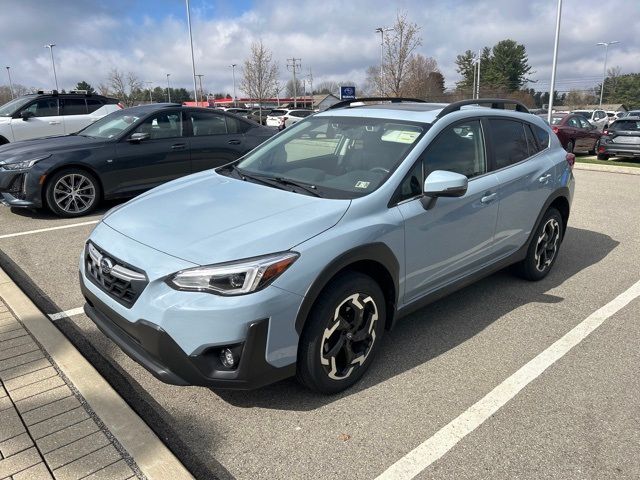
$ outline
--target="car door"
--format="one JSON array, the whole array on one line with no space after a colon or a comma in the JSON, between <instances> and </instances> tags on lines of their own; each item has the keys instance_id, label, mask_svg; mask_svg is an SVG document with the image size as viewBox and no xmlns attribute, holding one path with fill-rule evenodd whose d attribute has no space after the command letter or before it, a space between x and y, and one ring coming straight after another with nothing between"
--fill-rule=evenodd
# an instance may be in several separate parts
<instances>
[{"instance_id":1,"label":"car door","mask_svg":"<svg viewBox=\"0 0 640 480\"><path fill-rule=\"evenodd\" d=\"M548 140L548 133L537 126L516 120L491 118L487 121L492 154L491 164L499 183L500 206L495 235L497 254L502 257L514 252L525 244L540 212L553 189L553 175L554 163L549 155ZM542 145L536 137L544 138L545 134L547 139L546 144ZM537 132L533 129L539 129L543 132Z\"/></svg>"},{"instance_id":2,"label":"car door","mask_svg":"<svg viewBox=\"0 0 640 480\"><path fill-rule=\"evenodd\" d=\"M88 114L88 112L85 98L78 97L76 98L70 97L60 98L60 112L63 118L63 121L66 135L67 134L75 133L88 125L92 122Z\"/></svg>"},{"instance_id":3,"label":"car door","mask_svg":"<svg viewBox=\"0 0 640 480\"><path fill-rule=\"evenodd\" d=\"M186 175L191 172L190 155L187 139L183 134L183 127L182 112L178 109L157 112L145 118L117 144L115 158L108 174L110 184L118 184L117 193L128 194L148 189L173 179ZM134 133L147 134L148 138L138 141L132 141L131 137Z\"/></svg>"},{"instance_id":4,"label":"car door","mask_svg":"<svg viewBox=\"0 0 640 480\"><path fill-rule=\"evenodd\" d=\"M247 140L243 132L243 124L247 123L233 116L221 112L202 110L192 110L187 112L190 127L191 163L192 173L220 166L237 159L253 147L247 145Z\"/></svg>"},{"instance_id":5,"label":"car door","mask_svg":"<svg viewBox=\"0 0 640 480\"><path fill-rule=\"evenodd\" d=\"M403 183L400 188L402 195L397 206L404 220L405 242L405 301L410 302L437 288L457 279L490 262L494 256L494 234L498 213L498 180L495 175L487 171L487 158L482 124L478 118L455 123L443 130L430 144ZM432 209L427 211L420 200L424 179L434 170L445 170L464 174L469 178L468 189L464 196L456 198L439 198Z\"/></svg>"},{"instance_id":6,"label":"car door","mask_svg":"<svg viewBox=\"0 0 640 480\"><path fill-rule=\"evenodd\" d=\"M26 106L17 113L11 121L11 127L15 141L51 136L65 135L63 119L59 112L58 97L41 97ZM25 120L22 117L23 112L28 112L32 116Z\"/></svg>"},{"instance_id":7,"label":"car door","mask_svg":"<svg viewBox=\"0 0 640 480\"><path fill-rule=\"evenodd\" d=\"M586 151L591 151L595 150L597 143L602 133L599 128L593 125L583 118L579 117L578 119L580 123L580 130L582 138L581 148Z\"/></svg>"},{"instance_id":8,"label":"car door","mask_svg":"<svg viewBox=\"0 0 640 480\"><path fill-rule=\"evenodd\" d=\"M566 133L569 138L573 143L573 150L577 150L581 149L581 144L582 140L580 132L580 116L575 115L568 118L565 123L566 129Z\"/></svg>"}]
</instances>

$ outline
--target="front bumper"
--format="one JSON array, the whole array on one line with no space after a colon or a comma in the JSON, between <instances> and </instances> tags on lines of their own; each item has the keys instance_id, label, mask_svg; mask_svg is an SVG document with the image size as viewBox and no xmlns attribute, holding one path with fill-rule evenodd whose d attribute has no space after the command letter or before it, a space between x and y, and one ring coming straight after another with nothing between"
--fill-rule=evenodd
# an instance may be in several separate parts
<instances>
[{"instance_id":1,"label":"front bumper","mask_svg":"<svg viewBox=\"0 0 640 480\"><path fill-rule=\"evenodd\" d=\"M10 171L0 169L0 194L5 202L11 206L15 207L38 208L42 206L39 186L37 180L34 182L33 176L27 171Z\"/></svg>"},{"instance_id":2,"label":"front bumper","mask_svg":"<svg viewBox=\"0 0 640 480\"><path fill-rule=\"evenodd\" d=\"M259 320L249 325L238 367L234 370L227 370L221 367L218 357L218 349L210 349L196 355L187 355L161 327L145 320L130 322L116 313L87 289L81 280L81 288L87 302L84 307L86 313L102 332L112 340L130 357L163 382L176 385L196 385L217 388L240 389L254 389L286 378L295 374L295 364L279 368L273 366L266 361L266 349L269 325L268 319Z\"/></svg>"}]
</instances>

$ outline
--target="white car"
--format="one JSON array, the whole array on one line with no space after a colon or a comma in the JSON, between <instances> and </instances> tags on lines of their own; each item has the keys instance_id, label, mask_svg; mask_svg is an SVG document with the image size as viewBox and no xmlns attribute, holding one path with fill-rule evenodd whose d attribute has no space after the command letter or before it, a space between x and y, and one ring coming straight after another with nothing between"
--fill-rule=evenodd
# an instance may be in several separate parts
<instances>
[{"instance_id":1,"label":"white car","mask_svg":"<svg viewBox=\"0 0 640 480\"><path fill-rule=\"evenodd\" d=\"M601 131L607 126L609 122L609 118L604 110L575 110L570 113L580 115L585 118L593 125L597 127Z\"/></svg>"},{"instance_id":2,"label":"white car","mask_svg":"<svg viewBox=\"0 0 640 480\"><path fill-rule=\"evenodd\" d=\"M266 126L277 128L281 130L292 125L314 113L313 111L304 109L275 109L268 113L266 121Z\"/></svg>"},{"instance_id":3,"label":"white car","mask_svg":"<svg viewBox=\"0 0 640 480\"><path fill-rule=\"evenodd\" d=\"M123 108L117 99L79 92L59 95L56 91L48 93L40 92L19 97L5 104L0 107L0 145L17 141L50 136L58 136L74 133L112 112Z\"/></svg>"}]
</instances>

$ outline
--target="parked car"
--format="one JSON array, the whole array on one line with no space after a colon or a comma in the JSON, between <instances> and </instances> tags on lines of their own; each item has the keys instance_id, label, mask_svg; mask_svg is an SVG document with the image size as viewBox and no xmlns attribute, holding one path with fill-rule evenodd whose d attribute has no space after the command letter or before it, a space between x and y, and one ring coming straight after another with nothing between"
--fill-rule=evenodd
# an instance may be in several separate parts
<instances>
[{"instance_id":1,"label":"parked car","mask_svg":"<svg viewBox=\"0 0 640 480\"><path fill-rule=\"evenodd\" d=\"M267 109L263 108L261 112L260 109L255 109L251 110L247 116L248 119L254 121L263 125L266 125L267 116L273 109Z\"/></svg>"},{"instance_id":2,"label":"parked car","mask_svg":"<svg viewBox=\"0 0 640 480\"><path fill-rule=\"evenodd\" d=\"M165 184L107 213L90 235L80 260L81 289L86 299L85 312L107 336L160 380L173 384L246 389L264 385L295 374L303 384L321 393L336 393L354 384L369 368L388 328L399 318L452 291L515 262L521 275L530 280L544 279L554 265L566 229L574 187L573 154L565 152L548 125L514 100L471 100L451 104L405 103L395 98L391 103L330 109L311 116L270 139L237 162ZM518 112L499 107L515 103ZM472 104L487 104L497 108L474 108Z\"/></svg>"},{"instance_id":3,"label":"parked car","mask_svg":"<svg viewBox=\"0 0 640 480\"><path fill-rule=\"evenodd\" d=\"M314 113L312 110L300 109L274 109L268 114L266 122L266 126L277 128L281 130L294 124Z\"/></svg>"},{"instance_id":4,"label":"parked car","mask_svg":"<svg viewBox=\"0 0 640 480\"><path fill-rule=\"evenodd\" d=\"M589 122L583 116L574 114L561 114L553 113L551 125L553 131L557 136L564 149L568 152L587 152L594 155L601 135L600 130Z\"/></svg>"},{"instance_id":5,"label":"parked car","mask_svg":"<svg viewBox=\"0 0 640 480\"><path fill-rule=\"evenodd\" d=\"M0 145L12 142L50 136L58 136L76 132L108 114L122 108L117 99L103 96L76 92L65 94L54 92L46 93L41 91L36 94L25 95L12 100L0 107Z\"/></svg>"},{"instance_id":6,"label":"parked car","mask_svg":"<svg viewBox=\"0 0 640 480\"><path fill-rule=\"evenodd\" d=\"M608 116L604 110L575 110L570 113L574 114L579 115L585 118L593 125L597 127L601 132L608 123Z\"/></svg>"},{"instance_id":7,"label":"parked car","mask_svg":"<svg viewBox=\"0 0 640 480\"><path fill-rule=\"evenodd\" d=\"M627 112L621 111L607 111L606 113L608 117L608 122L606 126L605 127L609 125L616 120L625 116L626 116Z\"/></svg>"},{"instance_id":8,"label":"parked car","mask_svg":"<svg viewBox=\"0 0 640 480\"><path fill-rule=\"evenodd\" d=\"M12 143L0 147L0 194L10 206L35 208L46 207L61 217L74 217L90 213L102 199L130 197L168 181L192 173L222 165L240 157L273 135L274 131L228 113L195 107L184 107L179 104L152 104L117 111L97 121L76 134Z\"/></svg>"},{"instance_id":9,"label":"parked car","mask_svg":"<svg viewBox=\"0 0 640 480\"><path fill-rule=\"evenodd\" d=\"M232 113L241 117L246 118L250 110L245 108L238 108L232 107L234 108L230 108L226 109L226 112L231 113Z\"/></svg>"},{"instance_id":10,"label":"parked car","mask_svg":"<svg viewBox=\"0 0 640 480\"><path fill-rule=\"evenodd\" d=\"M640 115L638 116L627 116L613 122L603 133L598 149L598 159L603 160L608 160L611 156L626 157L640 157Z\"/></svg>"}]
</instances>

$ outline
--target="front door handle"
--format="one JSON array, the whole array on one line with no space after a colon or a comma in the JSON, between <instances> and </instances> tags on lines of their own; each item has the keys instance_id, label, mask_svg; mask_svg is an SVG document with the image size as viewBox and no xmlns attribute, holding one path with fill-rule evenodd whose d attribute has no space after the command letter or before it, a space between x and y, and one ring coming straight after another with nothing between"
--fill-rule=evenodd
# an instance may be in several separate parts
<instances>
[{"instance_id":1,"label":"front door handle","mask_svg":"<svg viewBox=\"0 0 640 480\"><path fill-rule=\"evenodd\" d=\"M241 143L241 141L237 139L233 139L228 141L228 144L233 145L240 145Z\"/></svg>"},{"instance_id":2,"label":"front door handle","mask_svg":"<svg viewBox=\"0 0 640 480\"><path fill-rule=\"evenodd\" d=\"M60 123L60 121L49 121L49 123L48 121L49 125L59 125Z\"/></svg>"},{"instance_id":3,"label":"front door handle","mask_svg":"<svg viewBox=\"0 0 640 480\"><path fill-rule=\"evenodd\" d=\"M551 174L546 174L538 178L540 183L545 183L551 178Z\"/></svg>"},{"instance_id":4,"label":"front door handle","mask_svg":"<svg viewBox=\"0 0 640 480\"><path fill-rule=\"evenodd\" d=\"M490 203L496 199L497 195L497 193L492 193L490 194L484 194L486 195L481 198L481 203L486 204Z\"/></svg>"},{"instance_id":5,"label":"front door handle","mask_svg":"<svg viewBox=\"0 0 640 480\"><path fill-rule=\"evenodd\" d=\"M171 146L171 149L174 150L180 150L185 149L186 145L187 144L181 143L177 144L175 144Z\"/></svg>"}]
</instances>

